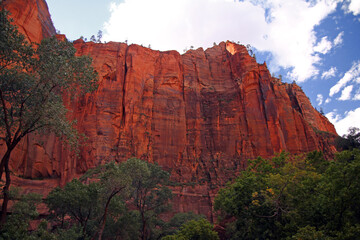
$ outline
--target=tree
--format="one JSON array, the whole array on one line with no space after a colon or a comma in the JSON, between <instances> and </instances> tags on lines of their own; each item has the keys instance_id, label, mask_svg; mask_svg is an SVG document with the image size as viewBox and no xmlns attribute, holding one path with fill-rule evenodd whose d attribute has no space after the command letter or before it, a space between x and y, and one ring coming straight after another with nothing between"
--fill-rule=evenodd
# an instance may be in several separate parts
<instances>
[{"instance_id":1,"label":"tree","mask_svg":"<svg viewBox=\"0 0 360 240\"><path fill-rule=\"evenodd\" d=\"M63 94L73 94L77 96L94 90L97 86L97 76L91 65L91 59L85 56L75 57L76 51L71 42L58 40L54 37L42 40L41 44L29 44L8 18L7 10L0 10L0 17L0 123L0 138L5 142L6 150L1 160L0 167L0 179L5 171L6 180L3 190L3 200L0 225L5 224L9 197L9 189L11 182L9 164L11 153L18 143L29 133L43 131L53 132L72 145L76 145L78 138L77 133L73 127L74 122L69 121L66 116L67 110L64 105L62 99Z\"/></svg>"},{"instance_id":2,"label":"tree","mask_svg":"<svg viewBox=\"0 0 360 240\"><path fill-rule=\"evenodd\" d=\"M152 164L133 157L123 164L125 171L131 175L132 181L131 185L133 189L131 195L134 207L139 211L141 227L139 231L140 238L144 240L149 239L155 227L160 220L158 215L169 209L168 201L172 198L172 192L167 186L169 178L169 173L161 169L161 167L156 164Z\"/></svg>"},{"instance_id":3,"label":"tree","mask_svg":"<svg viewBox=\"0 0 360 240\"><path fill-rule=\"evenodd\" d=\"M127 174L123 165L116 164L112 161L111 163L99 166L93 170L89 170L81 179L92 178L97 177L100 181L98 182L100 191L100 198L102 198L103 212L101 217L99 229L98 233L98 239L101 240L105 229L107 217L109 212L109 208L112 201L115 197L121 195L122 199L126 199L129 194L131 179L128 173Z\"/></svg>"},{"instance_id":4,"label":"tree","mask_svg":"<svg viewBox=\"0 0 360 240\"><path fill-rule=\"evenodd\" d=\"M170 220L170 221L164 223L164 224L162 227L162 231L157 239L168 235L172 235L176 234L181 226L188 222L192 220L197 220L203 219L207 218L203 215L199 215L192 212L188 212L184 213L178 213L173 216Z\"/></svg>"},{"instance_id":5,"label":"tree","mask_svg":"<svg viewBox=\"0 0 360 240\"><path fill-rule=\"evenodd\" d=\"M103 33L100 29L97 34L97 42L100 43L101 43L102 35L103 37Z\"/></svg>"},{"instance_id":6,"label":"tree","mask_svg":"<svg viewBox=\"0 0 360 240\"><path fill-rule=\"evenodd\" d=\"M95 42L97 42L95 35L93 35L90 37L90 41Z\"/></svg>"},{"instance_id":7,"label":"tree","mask_svg":"<svg viewBox=\"0 0 360 240\"><path fill-rule=\"evenodd\" d=\"M179 231L179 232L174 235L169 235L161 239L164 240L219 240L219 236L218 235L213 229L213 227L208 221L204 219L199 219L201 220L192 220L182 225Z\"/></svg>"},{"instance_id":8,"label":"tree","mask_svg":"<svg viewBox=\"0 0 360 240\"><path fill-rule=\"evenodd\" d=\"M12 208L12 213L9 218L4 227L0 232L0 239L18 240L22 239L26 240L39 239L35 236L40 234L37 230L32 233L30 235L28 229L29 225L30 220L35 220L39 215L36 209L36 205L40 203L41 199L41 196L37 194L32 194L34 193L21 195L19 193L20 188L16 190L11 192L11 197L15 202Z\"/></svg>"},{"instance_id":9,"label":"tree","mask_svg":"<svg viewBox=\"0 0 360 240\"><path fill-rule=\"evenodd\" d=\"M99 193L99 186L97 183L85 184L82 183L78 180L75 179L65 185L64 190L58 187L51 191L47 197L45 201L47 205L54 220L60 223L62 228L66 227L66 219L69 217L81 226L83 238L90 235L88 231L88 226L90 222L95 220L98 215Z\"/></svg>"},{"instance_id":10,"label":"tree","mask_svg":"<svg viewBox=\"0 0 360 240\"><path fill-rule=\"evenodd\" d=\"M355 148L360 148L360 129L355 127L350 127L348 130L348 134L343 135L343 137L339 137L335 140L335 144L338 150L351 150Z\"/></svg>"},{"instance_id":11,"label":"tree","mask_svg":"<svg viewBox=\"0 0 360 240\"><path fill-rule=\"evenodd\" d=\"M248 168L237 178L235 182L220 190L215 200L215 208L221 211L222 218L228 221L227 230L230 239L356 239L360 232L360 208L358 203L360 199L360 150L355 149L351 151L344 151L336 155L335 161L326 161L320 152L313 152L304 157L286 158L284 164L279 164L282 160L278 157L268 160L259 158L251 162Z\"/></svg>"},{"instance_id":12,"label":"tree","mask_svg":"<svg viewBox=\"0 0 360 240\"><path fill-rule=\"evenodd\" d=\"M125 235L126 230L131 228L124 228L125 223L133 223L134 226L138 225L131 219L137 219L137 215L128 211L124 202L129 198L129 190L131 186L131 179L129 174L125 173L122 164L116 164L112 162L89 170L78 180L73 180L63 188L65 189L57 188L52 191L45 200L56 222L61 223L60 228L64 229L73 222L81 226L82 232L82 238L88 236L93 238L102 239L107 227L113 227L112 233L108 238L113 238L117 235ZM65 220L70 218L70 222ZM124 227L119 229L120 226Z\"/></svg>"},{"instance_id":13,"label":"tree","mask_svg":"<svg viewBox=\"0 0 360 240\"><path fill-rule=\"evenodd\" d=\"M249 44L247 44L246 47L247 50L249 55L252 56L253 54L252 46Z\"/></svg>"}]
</instances>

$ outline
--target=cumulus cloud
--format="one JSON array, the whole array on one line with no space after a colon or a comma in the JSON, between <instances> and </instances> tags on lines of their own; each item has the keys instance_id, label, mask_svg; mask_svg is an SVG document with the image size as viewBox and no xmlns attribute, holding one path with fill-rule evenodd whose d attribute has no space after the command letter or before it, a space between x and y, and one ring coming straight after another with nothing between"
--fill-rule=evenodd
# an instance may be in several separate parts
<instances>
[{"instance_id":1,"label":"cumulus cloud","mask_svg":"<svg viewBox=\"0 0 360 240\"><path fill-rule=\"evenodd\" d=\"M337 69L336 67L332 67L327 71L323 72L321 76L322 79L327 79L331 77L334 77L337 70Z\"/></svg>"},{"instance_id":2,"label":"cumulus cloud","mask_svg":"<svg viewBox=\"0 0 360 240\"><path fill-rule=\"evenodd\" d=\"M349 83L354 82L359 83L360 77L360 61L356 61L358 62L354 62L352 66L344 75L335 85L330 88L329 96L331 97L336 94Z\"/></svg>"},{"instance_id":3,"label":"cumulus cloud","mask_svg":"<svg viewBox=\"0 0 360 240\"><path fill-rule=\"evenodd\" d=\"M347 0L345 4L343 5L343 9L346 11L344 12L351 13L356 16L356 15L360 14L360 1L358 0Z\"/></svg>"},{"instance_id":4,"label":"cumulus cloud","mask_svg":"<svg viewBox=\"0 0 360 240\"><path fill-rule=\"evenodd\" d=\"M315 52L319 52L320 53L325 54L330 51L332 47L332 43L327 39L327 36L326 36L324 37L323 37L319 43L313 48Z\"/></svg>"},{"instance_id":5,"label":"cumulus cloud","mask_svg":"<svg viewBox=\"0 0 360 240\"><path fill-rule=\"evenodd\" d=\"M301 82L319 73L316 64L320 63L321 58L317 53L325 54L330 50L332 43L325 37L317 39L314 29L320 22L336 9L338 0L319 0L315 1L297 0L245 0L241 1L225 0L144 0L125 0L120 3L111 5L111 16L104 26L104 41L123 41L127 40L131 43L142 44L146 46L150 44L154 49L165 50L177 50L181 52L190 46L207 48L212 46L214 42L229 40L239 41L244 44L252 44L257 50L272 53L272 61L269 65L274 69L281 67L291 71L288 77Z\"/></svg>"},{"instance_id":6,"label":"cumulus cloud","mask_svg":"<svg viewBox=\"0 0 360 240\"><path fill-rule=\"evenodd\" d=\"M318 106L322 105L323 101L323 95L321 94L317 94L317 97L316 101L318 104Z\"/></svg>"},{"instance_id":7,"label":"cumulus cloud","mask_svg":"<svg viewBox=\"0 0 360 240\"><path fill-rule=\"evenodd\" d=\"M342 43L343 41L344 32L342 32L344 31L340 32L334 40L333 42L334 46L336 46Z\"/></svg>"},{"instance_id":8,"label":"cumulus cloud","mask_svg":"<svg viewBox=\"0 0 360 240\"><path fill-rule=\"evenodd\" d=\"M353 100L360 100L360 90L359 88L353 98Z\"/></svg>"},{"instance_id":9,"label":"cumulus cloud","mask_svg":"<svg viewBox=\"0 0 360 240\"><path fill-rule=\"evenodd\" d=\"M353 89L353 85L352 85L345 87L342 91L341 96L337 99L343 101L347 100L350 100L351 98L351 93Z\"/></svg>"},{"instance_id":10,"label":"cumulus cloud","mask_svg":"<svg viewBox=\"0 0 360 240\"><path fill-rule=\"evenodd\" d=\"M355 110L344 113L346 114L342 117L339 113L338 115L336 110L335 110L327 114L326 115L330 122L334 124L335 127L338 134L341 135L347 134L348 128L351 127L356 127L360 128L360 120L359 122L360 116L360 108L356 108Z\"/></svg>"},{"instance_id":11,"label":"cumulus cloud","mask_svg":"<svg viewBox=\"0 0 360 240\"><path fill-rule=\"evenodd\" d=\"M264 36L266 32L265 10L247 1L237 3L226 0L199 0L195 1L191 0L154 0L150 1L146 0L126 0L118 4L113 3L111 6L111 16L108 22L104 26L105 32L104 39L122 41L128 39L129 42L146 45L150 44L153 48L161 50L176 50L180 51L191 46L200 47L211 47L213 43L228 40L239 40L243 43L249 43L253 45L257 41L264 41ZM255 33L253 29L260 29Z\"/></svg>"},{"instance_id":12,"label":"cumulus cloud","mask_svg":"<svg viewBox=\"0 0 360 240\"><path fill-rule=\"evenodd\" d=\"M331 102L331 98L327 98L325 101L325 105L326 104Z\"/></svg>"}]
</instances>

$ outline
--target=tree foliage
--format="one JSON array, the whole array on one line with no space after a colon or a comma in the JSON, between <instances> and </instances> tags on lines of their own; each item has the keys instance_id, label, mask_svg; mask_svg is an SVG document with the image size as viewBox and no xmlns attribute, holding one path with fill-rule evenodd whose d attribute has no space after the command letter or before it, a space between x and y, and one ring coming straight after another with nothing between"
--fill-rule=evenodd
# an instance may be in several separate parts
<instances>
[{"instance_id":1,"label":"tree foliage","mask_svg":"<svg viewBox=\"0 0 360 240\"><path fill-rule=\"evenodd\" d=\"M172 192L167 186L170 175L169 173L161 169L161 167L156 164L152 164L135 158L131 158L125 163L123 165L127 172L131 174L132 179L131 184L132 189L131 194L133 205L139 213L140 217L141 228L139 231L140 239L148 239L154 235L158 235L157 229L164 224L158 215L164 212L170 210L169 200L172 198Z\"/></svg>"},{"instance_id":2,"label":"tree foliage","mask_svg":"<svg viewBox=\"0 0 360 240\"><path fill-rule=\"evenodd\" d=\"M0 239L9 240L31 240L40 239L37 237L41 236L41 239L52 239L45 236L50 236L51 234L42 232L44 226L40 226L39 229L29 234L28 227L29 229L29 222L38 218L39 214L36 209L36 205L40 203L41 197L40 195L31 193L29 194L20 195L19 190L20 189L16 189L11 192L11 198L15 201L12 209L12 213L9 218L4 227L0 232Z\"/></svg>"},{"instance_id":3,"label":"tree foliage","mask_svg":"<svg viewBox=\"0 0 360 240\"><path fill-rule=\"evenodd\" d=\"M80 180L73 180L63 188L56 188L46 197L46 202L52 214L53 219L60 229L65 229L72 225L79 226L82 230L82 237L96 237L101 240L103 236L107 237L122 236L125 238L129 231L136 232L131 226L125 228L126 223L133 223L133 226L137 226L134 220L137 216L137 214L129 211L125 205L125 201L129 197L130 177L121 166L112 162L112 163L101 165L94 169L89 170ZM109 235L109 229L112 229L113 233Z\"/></svg>"},{"instance_id":4,"label":"tree foliage","mask_svg":"<svg viewBox=\"0 0 360 240\"><path fill-rule=\"evenodd\" d=\"M343 135L343 137L338 137L335 142L335 144L338 150L342 151L343 150L351 150L355 148L360 148L360 129L355 127L352 127L348 129L348 134Z\"/></svg>"},{"instance_id":5,"label":"tree foliage","mask_svg":"<svg viewBox=\"0 0 360 240\"><path fill-rule=\"evenodd\" d=\"M215 200L215 208L220 211L223 219L236 219L227 225L228 234L230 239L355 239L360 233L360 209L358 205L360 198L360 149L338 153L334 161L327 162L319 152L310 153L306 157L292 159L286 158L284 164L278 164L279 157L269 160L260 158L251 162L247 170L241 173L235 182L220 190Z\"/></svg>"},{"instance_id":6,"label":"tree foliage","mask_svg":"<svg viewBox=\"0 0 360 240\"><path fill-rule=\"evenodd\" d=\"M175 234L173 235L169 235L161 239L164 240L219 240L219 237L217 233L213 230L213 226L206 220L204 219L201 219L197 220L193 220L189 221L181 226L180 230Z\"/></svg>"},{"instance_id":7,"label":"tree foliage","mask_svg":"<svg viewBox=\"0 0 360 240\"><path fill-rule=\"evenodd\" d=\"M47 197L46 202L49 208L51 213L54 221L59 223L62 228L67 227L66 219L71 219L77 223L82 229L83 237L90 235L92 235L89 231L89 226L92 226L96 220L99 211L97 207L99 203L99 187L96 183L86 184L81 183L80 181L75 179L70 182L62 189L58 187L53 190Z\"/></svg>"},{"instance_id":8,"label":"tree foliage","mask_svg":"<svg viewBox=\"0 0 360 240\"><path fill-rule=\"evenodd\" d=\"M30 133L42 130L54 132L72 145L76 144L79 136L73 127L74 122L67 120L67 110L64 105L62 97L66 94L78 96L87 92L93 91L97 86L97 76L91 65L91 59L85 56L79 57L74 56L76 51L72 44L66 40L62 41L58 40L54 37L42 40L40 44L31 44L26 41L24 36L18 32L16 26L12 25L6 10L0 10L0 122L0 139L4 141L6 146L6 151L1 160L0 167L0 179L5 171L6 180L3 190L3 203L0 224L4 224L6 219L7 205L9 197L10 175L9 162L11 153L20 140Z\"/></svg>"},{"instance_id":9,"label":"tree foliage","mask_svg":"<svg viewBox=\"0 0 360 240\"><path fill-rule=\"evenodd\" d=\"M122 164L110 163L99 166L90 170L79 180L74 180L67 184L63 189L59 188L54 189L47 197L46 202L53 216L53 220L59 229L66 229L70 227L76 227L81 229L83 239L87 237L101 239L114 239L118 237L122 239L156 239L163 235L170 234L165 229L176 227L176 223L185 221L184 219L194 218L190 213L189 216L178 216L168 223L166 223L159 218L159 214L169 209L168 201L171 197L171 192L166 186L169 174L160 168L158 165L145 162L138 159L130 159Z\"/></svg>"}]
</instances>

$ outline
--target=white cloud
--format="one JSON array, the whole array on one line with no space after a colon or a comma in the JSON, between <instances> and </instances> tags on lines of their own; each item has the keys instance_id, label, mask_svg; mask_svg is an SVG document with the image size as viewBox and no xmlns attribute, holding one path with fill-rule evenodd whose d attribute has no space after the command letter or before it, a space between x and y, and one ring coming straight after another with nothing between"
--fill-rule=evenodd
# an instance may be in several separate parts
<instances>
[{"instance_id":1,"label":"white cloud","mask_svg":"<svg viewBox=\"0 0 360 240\"><path fill-rule=\"evenodd\" d=\"M328 97L325 101L325 104L332 102L331 101L330 97L329 99Z\"/></svg>"},{"instance_id":2,"label":"white cloud","mask_svg":"<svg viewBox=\"0 0 360 240\"><path fill-rule=\"evenodd\" d=\"M341 95L341 96L337 99L343 101L347 100L350 100L351 98L351 93L353 89L353 85L348 85L350 86L345 87L342 92Z\"/></svg>"},{"instance_id":3,"label":"white cloud","mask_svg":"<svg viewBox=\"0 0 360 240\"><path fill-rule=\"evenodd\" d=\"M358 89L352 100L360 100L360 89Z\"/></svg>"},{"instance_id":4,"label":"white cloud","mask_svg":"<svg viewBox=\"0 0 360 240\"><path fill-rule=\"evenodd\" d=\"M191 46L200 47L211 47L213 42L217 42L229 40L239 40L245 44L249 43L253 45L255 41L264 41L263 37L266 32L265 9L254 5L248 1L235 3L235 2L224 0L199 0L195 1L191 0L125 0L125 2L117 4L112 4L111 11L111 16L109 20L105 25L105 32L104 36L105 40L112 40L123 41L126 39L133 43L142 44L146 45L150 44L153 48L161 50L177 50L182 53L182 50ZM260 30L254 33L254 29Z\"/></svg>"},{"instance_id":5,"label":"white cloud","mask_svg":"<svg viewBox=\"0 0 360 240\"><path fill-rule=\"evenodd\" d=\"M343 6L343 10L344 8L345 12L350 13L350 12L355 16L359 14L360 14L360 1L358 0L347 0L345 4Z\"/></svg>"},{"instance_id":6,"label":"white cloud","mask_svg":"<svg viewBox=\"0 0 360 240\"><path fill-rule=\"evenodd\" d=\"M331 47L332 49L332 44L331 42L327 40L327 36L326 36L321 39L321 41L312 49L316 52L320 52L319 53L325 54L330 51Z\"/></svg>"},{"instance_id":7,"label":"white cloud","mask_svg":"<svg viewBox=\"0 0 360 240\"><path fill-rule=\"evenodd\" d=\"M336 94L349 83L354 81L357 82L359 77L360 77L360 61L356 61L358 62L354 62L352 66L336 84L330 89L329 96L331 97L335 94Z\"/></svg>"},{"instance_id":8,"label":"white cloud","mask_svg":"<svg viewBox=\"0 0 360 240\"><path fill-rule=\"evenodd\" d=\"M318 104L318 106L322 105L323 101L323 95L321 94L317 94L317 97L316 101Z\"/></svg>"},{"instance_id":9,"label":"white cloud","mask_svg":"<svg viewBox=\"0 0 360 240\"><path fill-rule=\"evenodd\" d=\"M334 77L337 70L337 69L336 67L332 67L327 71L323 72L321 76L322 79L327 79L331 77Z\"/></svg>"},{"instance_id":10,"label":"white cloud","mask_svg":"<svg viewBox=\"0 0 360 240\"><path fill-rule=\"evenodd\" d=\"M177 50L182 53L182 50L191 46L204 48L211 47L213 43L228 40L239 41L244 44L250 44L260 51L267 51L272 53L273 59L269 65L272 70L281 67L291 70L290 77L294 80L301 82L319 73L316 66L321 60L314 49L324 53L330 51L327 39L319 41L324 45L321 49L314 29L323 19L336 9L338 0L319 0L315 1L297 0L246 0L242 1L220 0L151 0L125 0L123 3L112 4L110 20L104 25L104 41L124 41L128 39L130 43L142 44L146 46L151 43L152 48L162 50Z\"/></svg>"},{"instance_id":11,"label":"white cloud","mask_svg":"<svg viewBox=\"0 0 360 240\"><path fill-rule=\"evenodd\" d=\"M341 135L347 134L348 129L351 127L356 127L360 128L360 120L359 122L360 116L360 108L357 108L344 114L346 115L343 117L336 113L336 110L327 114L326 115L330 122L334 124L335 127L338 134Z\"/></svg>"},{"instance_id":12,"label":"white cloud","mask_svg":"<svg viewBox=\"0 0 360 240\"><path fill-rule=\"evenodd\" d=\"M340 32L334 40L333 42L334 46L336 46L342 43L343 41L344 32L342 32L344 31Z\"/></svg>"}]
</instances>

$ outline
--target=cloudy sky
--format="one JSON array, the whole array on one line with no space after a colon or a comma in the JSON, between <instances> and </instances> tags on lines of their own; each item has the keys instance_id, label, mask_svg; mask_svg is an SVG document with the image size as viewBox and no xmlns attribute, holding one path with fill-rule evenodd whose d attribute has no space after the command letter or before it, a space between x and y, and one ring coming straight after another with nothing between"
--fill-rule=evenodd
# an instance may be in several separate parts
<instances>
[{"instance_id":1,"label":"cloudy sky","mask_svg":"<svg viewBox=\"0 0 360 240\"><path fill-rule=\"evenodd\" d=\"M218 42L229 40L251 45L259 63L266 61L273 75L281 75L284 82L296 81L309 97L314 107L324 112L329 119L335 126L340 135L347 133L347 129L352 126L360 127L360 0L195 0L71 0L47 0L55 27L73 41L83 35L89 40L91 35L96 35L100 29L103 33L103 41L116 41L140 44L159 50L178 50L181 54L192 46L207 48Z\"/></svg>"}]
</instances>

